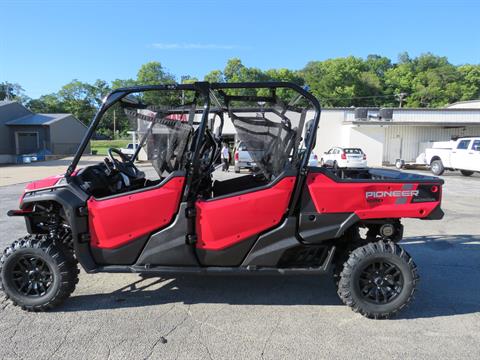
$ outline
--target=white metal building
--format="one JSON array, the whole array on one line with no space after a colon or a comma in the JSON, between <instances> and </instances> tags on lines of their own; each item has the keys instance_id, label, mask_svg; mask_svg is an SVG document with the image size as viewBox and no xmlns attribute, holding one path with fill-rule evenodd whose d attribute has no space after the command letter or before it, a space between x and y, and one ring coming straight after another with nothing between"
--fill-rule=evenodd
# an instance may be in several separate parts
<instances>
[{"instance_id":1,"label":"white metal building","mask_svg":"<svg viewBox=\"0 0 480 360\"><path fill-rule=\"evenodd\" d=\"M316 153L320 159L322 154L334 146L349 147L361 147L366 154L369 166L393 165L398 158L407 162L415 160L432 141L448 141L454 136L480 135L480 106L476 106L480 101L456 104L442 109L411 109L343 108L323 109L322 111L315 149ZM224 129L224 134L233 135L235 130L231 122L226 118Z\"/></svg>"}]
</instances>

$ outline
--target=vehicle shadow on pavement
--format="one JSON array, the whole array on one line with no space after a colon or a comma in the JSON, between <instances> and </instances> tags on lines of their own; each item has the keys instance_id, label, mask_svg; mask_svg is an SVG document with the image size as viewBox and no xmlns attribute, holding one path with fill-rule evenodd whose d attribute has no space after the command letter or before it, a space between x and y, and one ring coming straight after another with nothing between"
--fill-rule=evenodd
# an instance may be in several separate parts
<instances>
[{"instance_id":1,"label":"vehicle shadow on pavement","mask_svg":"<svg viewBox=\"0 0 480 360\"><path fill-rule=\"evenodd\" d=\"M343 306L336 294L336 290L331 275L321 276L210 276L186 275L173 278L142 278L110 293L80 295L74 296L55 311L62 312L89 311L159 305L169 303L200 304L262 305L285 306L293 305L334 306ZM403 246L412 256L418 267L421 278L414 301L406 311L400 313L397 319L427 318L458 315L480 312L480 236L465 235L416 237L407 238L403 242ZM107 274L99 276L112 276Z\"/></svg>"},{"instance_id":2,"label":"vehicle shadow on pavement","mask_svg":"<svg viewBox=\"0 0 480 360\"><path fill-rule=\"evenodd\" d=\"M151 277L142 278L110 293L73 296L55 311L63 312L135 307L140 306L151 306L170 303L199 304L203 303L241 305L341 305L341 301L337 297L333 280L331 276L271 276L263 275L259 276L207 275L183 275L172 278L165 278Z\"/></svg>"},{"instance_id":3,"label":"vehicle shadow on pavement","mask_svg":"<svg viewBox=\"0 0 480 360\"><path fill-rule=\"evenodd\" d=\"M426 318L467 314L480 312L480 235L458 234L460 235L440 235L413 237L404 240L401 244L412 256L417 265L420 276L420 281L416 295L410 307L404 312L399 314L399 318Z\"/></svg>"}]
</instances>

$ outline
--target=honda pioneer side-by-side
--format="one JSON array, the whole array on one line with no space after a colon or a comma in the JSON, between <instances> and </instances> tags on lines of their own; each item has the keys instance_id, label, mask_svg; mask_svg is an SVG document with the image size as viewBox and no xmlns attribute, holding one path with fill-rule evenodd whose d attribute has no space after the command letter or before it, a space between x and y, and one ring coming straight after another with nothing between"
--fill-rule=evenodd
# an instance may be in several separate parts
<instances>
[{"instance_id":1,"label":"honda pioneer side-by-side","mask_svg":"<svg viewBox=\"0 0 480 360\"><path fill-rule=\"evenodd\" d=\"M398 245L404 233L400 218L440 219L444 216L440 206L443 181L435 177L415 175L387 169L339 169L307 166L315 144L321 109L316 98L296 84L277 82L253 83L218 83L198 82L192 84L144 86L117 89L108 95L93 120L76 154L64 175L51 177L28 184L21 197L19 209L9 211L9 216L24 216L29 235L14 242L4 250L0 263L0 284L5 294L16 305L30 311L43 311L58 305L73 292L78 281L78 262L87 273L108 272L132 272L147 276L174 276L178 274L289 274L318 275L333 271L341 300L355 311L372 318L387 318L405 307L412 299L418 279L417 268L408 253ZM138 133L139 143L133 155L127 155L111 147L103 162L81 167L79 163L99 123L111 122L113 117ZM222 131L227 120L233 124L238 141L244 144L256 166L251 172L227 173L216 170L223 140Z\"/></svg>"}]
</instances>

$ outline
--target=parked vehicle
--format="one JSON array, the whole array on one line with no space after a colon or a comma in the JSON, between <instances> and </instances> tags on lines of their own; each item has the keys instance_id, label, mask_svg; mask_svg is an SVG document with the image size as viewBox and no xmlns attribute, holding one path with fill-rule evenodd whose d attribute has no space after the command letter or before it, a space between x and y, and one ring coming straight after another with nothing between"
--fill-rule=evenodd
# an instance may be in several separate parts
<instances>
[{"instance_id":1,"label":"parked vehicle","mask_svg":"<svg viewBox=\"0 0 480 360\"><path fill-rule=\"evenodd\" d=\"M309 160L308 165L312 167L317 167L318 165L318 156L312 151L309 157Z\"/></svg>"},{"instance_id":2,"label":"parked vehicle","mask_svg":"<svg viewBox=\"0 0 480 360\"><path fill-rule=\"evenodd\" d=\"M236 147L234 157L234 168L236 173L239 173L241 169L247 169L252 170L256 165L255 161L252 158L250 152L255 151L252 149L248 150L246 145L243 142L239 141Z\"/></svg>"},{"instance_id":3,"label":"parked vehicle","mask_svg":"<svg viewBox=\"0 0 480 360\"><path fill-rule=\"evenodd\" d=\"M0 260L0 286L12 303L30 311L41 311L53 308L69 297L78 281L78 263L89 273L136 273L145 275L172 276L180 274L292 274L317 275L329 273L333 266L340 299L355 311L372 318L388 318L404 308L413 297L418 279L417 267L411 257L398 243L403 237L402 217L429 220L441 219L441 179L383 169L346 169L340 173L327 168L308 166L320 119L320 106L316 98L304 89L292 83L273 82L257 83L200 83L174 84L119 88L109 94L96 115L65 174L29 183L21 196L19 209L9 211L8 216L24 216L29 235L14 242L6 248ZM135 158L128 157L118 149L110 148L104 162L76 169L92 135L104 116L112 108L123 110L133 126L146 130L139 137L158 176L153 180L135 167ZM245 148L259 151L254 159L259 169L257 173L221 180L213 178L216 160L219 156L223 117L228 113ZM302 115L313 109L312 123L305 130ZM168 100L180 105L182 98L191 100L180 107L158 106ZM305 152L296 151L303 138ZM288 105L278 94L294 100Z\"/></svg>"},{"instance_id":4,"label":"parked vehicle","mask_svg":"<svg viewBox=\"0 0 480 360\"><path fill-rule=\"evenodd\" d=\"M475 172L480 172L480 137L461 137L456 140L434 143L434 147L426 149L425 156L426 163L430 165L430 168L433 174L438 175L442 175L446 169L453 171L459 170L463 176L470 176Z\"/></svg>"},{"instance_id":5,"label":"parked vehicle","mask_svg":"<svg viewBox=\"0 0 480 360\"><path fill-rule=\"evenodd\" d=\"M335 168L363 168L367 167L367 157L365 153L359 148L349 148L333 147L329 151L325 152L320 161L320 166L327 166Z\"/></svg>"},{"instance_id":6,"label":"parked vehicle","mask_svg":"<svg viewBox=\"0 0 480 360\"><path fill-rule=\"evenodd\" d=\"M308 166L313 167L317 167L319 163L318 160L318 156L312 151L310 154L308 164ZM305 149L300 149L299 151L299 155L303 155L303 153L307 150Z\"/></svg>"},{"instance_id":7,"label":"parked vehicle","mask_svg":"<svg viewBox=\"0 0 480 360\"><path fill-rule=\"evenodd\" d=\"M134 147L134 144L129 142L125 148L121 148L120 150L123 154L132 156L133 155L134 155L139 145L137 144L136 143Z\"/></svg>"}]
</instances>

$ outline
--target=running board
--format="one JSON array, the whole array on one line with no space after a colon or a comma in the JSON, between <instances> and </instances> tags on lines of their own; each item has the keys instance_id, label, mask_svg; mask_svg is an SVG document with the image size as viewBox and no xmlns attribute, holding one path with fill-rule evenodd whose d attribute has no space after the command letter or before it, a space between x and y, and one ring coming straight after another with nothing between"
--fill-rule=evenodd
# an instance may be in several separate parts
<instances>
[{"instance_id":1,"label":"running board","mask_svg":"<svg viewBox=\"0 0 480 360\"><path fill-rule=\"evenodd\" d=\"M322 266L305 268L279 268L254 266L238 267L192 267L160 266L119 266L111 265L97 268L95 272L120 273L134 273L156 275L190 274L209 275L258 275L262 274L267 275L318 275L327 273L330 269L331 264L335 253L335 247L332 247L329 251L326 259Z\"/></svg>"}]
</instances>

